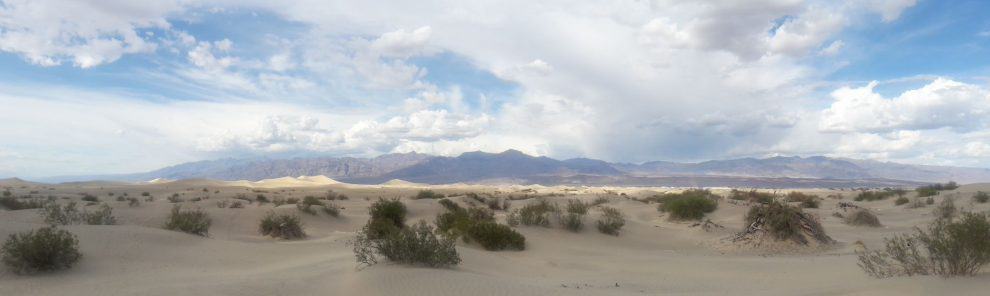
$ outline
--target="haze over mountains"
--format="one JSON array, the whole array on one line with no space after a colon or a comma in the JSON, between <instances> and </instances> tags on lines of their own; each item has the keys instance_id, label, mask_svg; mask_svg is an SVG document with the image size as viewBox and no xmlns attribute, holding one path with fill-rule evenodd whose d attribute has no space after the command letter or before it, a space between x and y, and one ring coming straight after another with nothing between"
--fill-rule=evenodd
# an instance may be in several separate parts
<instances>
[{"instance_id":1,"label":"haze over mountains","mask_svg":"<svg viewBox=\"0 0 990 296\"><path fill-rule=\"evenodd\" d=\"M223 180L257 180L293 176L309 176L322 175L344 182L363 184L375 184L397 179L426 184L471 183L508 183L553 185L558 184L660 186L829 187L888 186L910 186L927 182L942 182L952 180L963 183L990 182L990 169L902 164L873 161L822 157L795 157L747 158L689 163L657 161L638 164L609 162L584 158L561 160L545 157L531 156L515 150L508 150L500 153L470 152L454 157L435 156L417 153L387 154L373 158L329 157L278 159L225 159L191 162L144 173L113 175L52 177L41 181L56 182L98 180L127 181L145 181L155 179L182 179L201 178Z\"/></svg>"}]
</instances>

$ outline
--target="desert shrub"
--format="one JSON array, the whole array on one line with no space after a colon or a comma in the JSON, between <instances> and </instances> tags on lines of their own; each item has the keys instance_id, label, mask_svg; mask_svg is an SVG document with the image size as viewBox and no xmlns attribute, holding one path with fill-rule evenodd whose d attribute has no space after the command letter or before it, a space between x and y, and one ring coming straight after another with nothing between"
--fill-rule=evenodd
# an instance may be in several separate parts
<instances>
[{"instance_id":1,"label":"desert shrub","mask_svg":"<svg viewBox=\"0 0 990 296\"><path fill-rule=\"evenodd\" d=\"M713 212L717 207L717 202L707 195L695 192L687 192L677 195L666 194L662 205L658 208L664 212L669 213L670 219L679 220L700 220L707 213Z\"/></svg>"},{"instance_id":2,"label":"desert shrub","mask_svg":"<svg viewBox=\"0 0 990 296\"><path fill-rule=\"evenodd\" d=\"M217 201L216 204L218 208L226 208L229 206L229 202L227 200L223 200L221 201Z\"/></svg>"},{"instance_id":3,"label":"desert shrub","mask_svg":"<svg viewBox=\"0 0 990 296\"><path fill-rule=\"evenodd\" d=\"M166 199L171 203L179 203L185 201L178 195L180 194L174 194L170 196Z\"/></svg>"},{"instance_id":4,"label":"desert shrub","mask_svg":"<svg viewBox=\"0 0 990 296\"><path fill-rule=\"evenodd\" d=\"M269 212L260 222L259 230L262 235L267 235L275 238L290 239L288 240L303 238L306 236L302 228L302 223L299 217L295 215L281 214L276 214L273 212Z\"/></svg>"},{"instance_id":5,"label":"desert shrub","mask_svg":"<svg viewBox=\"0 0 990 296\"><path fill-rule=\"evenodd\" d=\"M973 200L979 203L986 203L990 200L990 196L987 192L979 191L973 195Z\"/></svg>"},{"instance_id":6,"label":"desert shrub","mask_svg":"<svg viewBox=\"0 0 990 296\"><path fill-rule=\"evenodd\" d=\"M945 198L932 212L935 217L941 219L950 219L954 217L957 213L957 209L952 198Z\"/></svg>"},{"instance_id":7,"label":"desert shrub","mask_svg":"<svg viewBox=\"0 0 990 296\"><path fill-rule=\"evenodd\" d=\"M202 200L204 198L200 197L195 197L189 200L192 202L198 202Z\"/></svg>"},{"instance_id":8,"label":"desert shrub","mask_svg":"<svg viewBox=\"0 0 990 296\"><path fill-rule=\"evenodd\" d=\"M129 207L136 207L140 206L140 202L137 198L131 197L127 198L127 199L129 203L128 204Z\"/></svg>"},{"instance_id":9,"label":"desert shrub","mask_svg":"<svg viewBox=\"0 0 990 296\"><path fill-rule=\"evenodd\" d=\"M884 200L896 194L890 191L860 191L853 200L858 201L869 201Z\"/></svg>"},{"instance_id":10,"label":"desert shrub","mask_svg":"<svg viewBox=\"0 0 990 296\"><path fill-rule=\"evenodd\" d=\"M333 202L329 202L324 205L322 209L323 209L323 212L330 216L335 217L339 217L340 215L340 208L337 204Z\"/></svg>"},{"instance_id":11,"label":"desert shrub","mask_svg":"<svg viewBox=\"0 0 990 296\"><path fill-rule=\"evenodd\" d=\"M234 201L230 203L229 208L244 208L244 206L242 202L240 201Z\"/></svg>"},{"instance_id":12,"label":"desert shrub","mask_svg":"<svg viewBox=\"0 0 990 296\"><path fill-rule=\"evenodd\" d=\"M375 237L369 235L371 224L365 226L358 234L353 243L353 248L357 261L362 264L371 265L378 263L381 258L396 263L410 265L417 265L437 268L453 266L459 264L461 260L457 253L453 239L434 235L434 228L422 221L412 227L398 230L385 236Z\"/></svg>"},{"instance_id":13,"label":"desert shrub","mask_svg":"<svg viewBox=\"0 0 990 296\"><path fill-rule=\"evenodd\" d=\"M445 198L439 200L438 203L442 206L448 211L455 211L460 210L463 208L455 202L449 199Z\"/></svg>"},{"instance_id":14,"label":"desert shrub","mask_svg":"<svg viewBox=\"0 0 990 296\"><path fill-rule=\"evenodd\" d=\"M92 202L99 202L99 198L93 195L88 194L84 194L84 195L82 198L83 201Z\"/></svg>"},{"instance_id":15,"label":"desert shrub","mask_svg":"<svg viewBox=\"0 0 990 296\"><path fill-rule=\"evenodd\" d=\"M286 200L280 197L276 197L272 199L272 202L276 208L277 207L286 204Z\"/></svg>"},{"instance_id":16,"label":"desert shrub","mask_svg":"<svg viewBox=\"0 0 990 296\"><path fill-rule=\"evenodd\" d=\"M730 192L729 198L735 200L742 200L766 204L770 203L775 200L776 196L773 194L764 192L760 192L754 189L749 191L743 191L732 189Z\"/></svg>"},{"instance_id":17,"label":"desert shrub","mask_svg":"<svg viewBox=\"0 0 990 296\"><path fill-rule=\"evenodd\" d=\"M597 222L597 228L600 232L611 235L618 235L620 229L624 226L625 222L624 216L618 209L610 207L602 207L601 210L602 211L600 219Z\"/></svg>"},{"instance_id":18,"label":"desert shrub","mask_svg":"<svg viewBox=\"0 0 990 296\"><path fill-rule=\"evenodd\" d=\"M123 202L127 200L126 197L125 197L121 195L116 197L116 201L121 202ZM110 195L113 196L112 192Z\"/></svg>"},{"instance_id":19,"label":"desert shrub","mask_svg":"<svg viewBox=\"0 0 990 296\"><path fill-rule=\"evenodd\" d=\"M925 199L925 203L928 205L933 205L934 203L934 198L930 197L929 197Z\"/></svg>"},{"instance_id":20,"label":"desert shrub","mask_svg":"<svg viewBox=\"0 0 990 296\"><path fill-rule=\"evenodd\" d=\"M303 200L302 199L302 204L304 204L312 206L314 205L319 206L324 206L323 202L314 196L305 196Z\"/></svg>"},{"instance_id":21,"label":"desert shrub","mask_svg":"<svg viewBox=\"0 0 990 296\"><path fill-rule=\"evenodd\" d=\"M370 219L363 229L365 236L370 239L380 239L394 234L402 230L392 222L385 219Z\"/></svg>"},{"instance_id":22,"label":"desert shrub","mask_svg":"<svg viewBox=\"0 0 990 296\"><path fill-rule=\"evenodd\" d=\"M406 207L402 202L397 199L383 199L381 198L369 207L369 213L371 217L371 220L383 220L391 223L398 228L404 228L407 211Z\"/></svg>"},{"instance_id":23,"label":"desert shrub","mask_svg":"<svg viewBox=\"0 0 990 296\"><path fill-rule=\"evenodd\" d=\"M39 200L34 199L24 200L19 200L13 197L4 197L0 199L0 205L9 210L15 210L32 209L44 207L45 203Z\"/></svg>"},{"instance_id":24,"label":"desert shrub","mask_svg":"<svg viewBox=\"0 0 990 296\"><path fill-rule=\"evenodd\" d=\"M498 210L507 211L510 207L512 202L508 199L504 199L500 198L495 197L497 198L492 198L488 199L485 203L488 207L489 209L494 210Z\"/></svg>"},{"instance_id":25,"label":"desert shrub","mask_svg":"<svg viewBox=\"0 0 990 296\"><path fill-rule=\"evenodd\" d=\"M881 224L877 216L868 210L864 209L859 209L844 217L844 222L849 225L856 226L881 227Z\"/></svg>"},{"instance_id":26,"label":"desert shrub","mask_svg":"<svg viewBox=\"0 0 990 296\"><path fill-rule=\"evenodd\" d=\"M464 195L468 198L482 203L484 203L488 200L484 197L483 197L476 193L472 192Z\"/></svg>"},{"instance_id":27,"label":"desert shrub","mask_svg":"<svg viewBox=\"0 0 990 296\"><path fill-rule=\"evenodd\" d=\"M296 206L299 211L310 215L316 215L317 213L315 209L314 210L313 205L306 203L297 203Z\"/></svg>"},{"instance_id":28,"label":"desert shrub","mask_svg":"<svg viewBox=\"0 0 990 296\"><path fill-rule=\"evenodd\" d=\"M785 196L785 200L789 202L797 202L816 201L820 198L816 195L807 194L800 192L794 191L789 193Z\"/></svg>"},{"instance_id":29,"label":"desert shrub","mask_svg":"<svg viewBox=\"0 0 990 296\"><path fill-rule=\"evenodd\" d=\"M518 214L519 220L523 225L530 226L536 225L546 227L550 227L550 213L559 213L559 210L555 204L551 203L544 199L538 199L536 202L528 204L513 212Z\"/></svg>"},{"instance_id":30,"label":"desert shrub","mask_svg":"<svg viewBox=\"0 0 990 296\"><path fill-rule=\"evenodd\" d=\"M588 205L579 200L575 199L571 199L567 201L567 204L565 209L569 213L583 215L587 214L588 209Z\"/></svg>"},{"instance_id":31,"label":"desert shrub","mask_svg":"<svg viewBox=\"0 0 990 296\"><path fill-rule=\"evenodd\" d=\"M82 220L82 213L80 213L76 203L71 201L64 205L53 202L46 203L40 210L40 214L48 225L66 225L79 224Z\"/></svg>"},{"instance_id":32,"label":"desert shrub","mask_svg":"<svg viewBox=\"0 0 990 296\"><path fill-rule=\"evenodd\" d=\"M907 208L912 209L925 207L926 205L921 199L916 197L907 205Z\"/></svg>"},{"instance_id":33,"label":"desert shrub","mask_svg":"<svg viewBox=\"0 0 990 296\"><path fill-rule=\"evenodd\" d=\"M256 197L256 201L257 201L261 204L268 203L270 202L269 198L263 194L258 194Z\"/></svg>"},{"instance_id":34,"label":"desert shrub","mask_svg":"<svg viewBox=\"0 0 990 296\"><path fill-rule=\"evenodd\" d=\"M808 236L819 242L831 242L833 240L825 234L824 228L820 224L815 218L805 213L799 208L780 202L772 202L768 204L753 205L745 216L746 225L752 226L757 225L774 238L778 240L790 240L805 244L808 242Z\"/></svg>"},{"instance_id":35,"label":"desert shrub","mask_svg":"<svg viewBox=\"0 0 990 296\"><path fill-rule=\"evenodd\" d=\"M286 201L287 204L297 204L299 201L299 199L294 197L289 197L291 198L287 198Z\"/></svg>"},{"instance_id":36,"label":"desert shrub","mask_svg":"<svg viewBox=\"0 0 990 296\"><path fill-rule=\"evenodd\" d=\"M150 196L150 193L148 192L143 192L142 191L141 196L147 197Z\"/></svg>"},{"instance_id":37,"label":"desert shrub","mask_svg":"<svg viewBox=\"0 0 990 296\"><path fill-rule=\"evenodd\" d=\"M181 210L181 206L175 205L167 218L164 228L169 230L178 231L201 236L207 236L210 227L213 222L206 212L199 209L193 210Z\"/></svg>"},{"instance_id":38,"label":"desert shrub","mask_svg":"<svg viewBox=\"0 0 990 296\"><path fill-rule=\"evenodd\" d=\"M437 199L442 198L445 196L443 194L439 194L431 190L420 190L414 198L415 199Z\"/></svg>"},{"instance_id":39,"label":"desert shrub","mask_svg":"<svg viewBox=\"0 0 990 296\"><path fill-rule=\"evenodd\" d=\"M800 203L801 208L819 208L820 204L819 200L815 199L808 199L810 200L805 200Z\"/></svg>"},{"instance_id":40,"label":"desert shrub","mask_svg":"<svg viewBox=\"0 0 990 296\"><path fill-rule=\"evenodd\" d=\"M506 222L509 226L514 227L518 226L521 222L520 217L518 211L513 211L507 215Z\"/></svg>"},{"instance_id":41,"label":"desert shrub","mask_svg":"<svg viewBox=\"0 0 990 296\"><path fill-rule=\"evenodd\" d=\"M941 183L937 183L929 185L916 188L916 192L917 191L921 197L937 195L941 191L950 190L954 190L959 187L957 183L953 181L951 181L943 184Z\"/></svg>"},{"instance_id":42,"label":"desert shrub","mask_svg":"<svg viewBox=\"0 0 990 296\"><path fill-rule=\"evenodd\" d=\"M895 206L898 206L906 204L910 202L910 201L908 198L904 197L898 197L894 202Z\"/></svg>"},{"instance_id":43,"label":"desert shrub","mask_svg":"<svg viewBox=\"0 0 990 296\"><path fill-rule=\"evenodd\" d=\"M467 209L459 208L438 214L435 221L438 231L449 237L454 238L463 237L465 242L470 242L470 237L465 236L471 226L477 223L484 222L495 222L494 214L491 210L476 207Z\"/></svg>"},{"instance_id":44,"label":"desert shrub","mask_svg":"<svg viewBox=\"0 0 990 296\"><path fill-rule=\"evenodd\" d=\"M608 203L609 201L609 199L605 196L599 196L595 198L591 203L592 206L596 206Z\"/></svg>"},{"instance_id":45,"label":"desert shrub","mask_svg":"<svg viewBox=\"0 0 990 296\"><path fill-rule=\"evenodd\" d=\"M103 204L99 210L92 212L88 212L84 211L82 215L82 219L86 224L91 225L112 225L116 224L116 218L112 214L112 209L108 204Z\"/></svg>"},{"instance_id":46,"label":"desert shrub","mask_svg":"<svg viewBox=\"0 0 990 296\"><path fill-rule=\"evenodd\" d=\"M77 262L81 257L78 247L78 239L70 232L50 226L26 232L11 234L0 249L2 260L13 272L20 274L29 274L37 272L45 272L68 268Z\"/></svg>"},{"instance_id":47,"label":"desert shrub","mask_svg":"<svg viewBox=\"0 0 990 296\"><path fill-rule=\"evenodd\" d=\"M917 192L919 197L923 197L934 196L939 194L939 191L935 189L927 187L921 187L916 189L916 193Z\"/></svg>"},{"instance_id":48,"label":"desert shrub","mask_svg":"<svg viewBox=\"0 0 990 296\"><path fill-rule=\"evenodd\" d=\"M945 276L973 276L985 265L990 262L990 223L984 214L964 213L960 220L938 218L930 224L927 231L917 228L914 235L900 235L885 240L885 250L857 252L860 267L869 275L880 278L895 276L903 276L935 274Z\"/></svg>"},{"instance_id":49,"label":"desert shrub","mask_svg":"<svg viewBox=\"0 0 990 296\"><path fill-rule=\"evenodd\" d=\"M242 193L238 193L232 198L237 199L243 201L249 204L253 204L253 200L252 199L247 197L248 196Z\"/></svg>"},{"instance_id":50,"label":"desert shrub","mask_svg":"<svg viewBox=\"0 0 990 296\"><path fill-rule=\"evenodd\" d=\"M474 223L467 231L467 235L471 240L479 243L484 248L489 251L510 249L517 250L521 250L525 249L525 237L509 227L504 225L489 221Z\"/></svg>"},{"instance_id":51,"label":"desert shrub","mask_svg":"<svg viewBox=\"0 0 990 296\"><path fill-rule=\"evenodd\" d=\"M587 214L588 205L578 200L572 199L567 201L566 210L566 214L561 219L561 223L564 227L566 229L573 232L580 232L583 228L583 216Z\"/></svg>"}]
</instances>

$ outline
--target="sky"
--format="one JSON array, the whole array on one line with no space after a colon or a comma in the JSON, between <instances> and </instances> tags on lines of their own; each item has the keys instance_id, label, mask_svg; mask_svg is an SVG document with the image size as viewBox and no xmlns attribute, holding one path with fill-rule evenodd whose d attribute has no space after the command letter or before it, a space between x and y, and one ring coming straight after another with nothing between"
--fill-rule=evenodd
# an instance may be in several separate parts
<instances>
[{"instance_id":1,"label":"sky","mask_svg":"<svg viewBox=\"0 0 990 296\"><path fill-rule=\"evenodd\" d=\"M410 151L440 155L512 149L557 158L587 157L619 162L688 161L750 157L825 155L907 163L990 167L990 0L882 0L558 1L332 1L177 0L149 1L110 0L0 0L0 178L141 172L190 161L231 157L367 156Z\"/></svg>"}]
</instances>

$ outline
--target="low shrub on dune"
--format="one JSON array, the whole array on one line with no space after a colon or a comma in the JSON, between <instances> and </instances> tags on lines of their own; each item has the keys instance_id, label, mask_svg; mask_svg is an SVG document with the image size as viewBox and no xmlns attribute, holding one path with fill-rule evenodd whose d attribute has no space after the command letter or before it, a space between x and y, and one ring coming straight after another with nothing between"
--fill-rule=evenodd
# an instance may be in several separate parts
<instances>
[{"instance_id":1,"label":"low shrub on dune","mask_svg":"<svg viewBox=\"0 0 990 296\"><path fill-rule=\"evenodd\" d=\"M868 210L864 209L859 209L844 217L844 222L849 225L856 226L878 227L882 226L877 216Z\"/></svg>"},{"instance_id":2,"label":"low shrub on dune","mask_svg":"<svg viewBox=\"0 0 990 296\"><path fill-rule=\"evenodd\" d=\"M259 232L263 235L290 240L295 239L304 238L306 235L302 228L302 222L298 216L285 214L276 214L273 212L269 212L261 221L259 227Z\"/></svg>"},{"instance_id":3,"label":"low shrub on dune","mask_svg":"<svg viewBox=\"0 0 990 296\"><path fill-rule=\"evenodd\" d=\"M212 220L205 211L199 209L193 210L181 210L181 206L177 205L172 208L169 216L167 218L164 228L169 230L178 231L201 236L207 236Z\"/></svg>"},{"instance_id":4,"label":"low shrub on dune","mask_svg":"<svg viewBox=\"0 0 990 296\"><path fill-rule=\"evenodd\" d=\"M11 234L0 248L0 259L14 272L18 274L27 274L51 271L69 268L81 258L81 254L78 249L78 239L70 232L52 226L26 232Z\"/></svg>"},{"instance_id":5,"label":"low shrub on dune","mask_svg":"<svg viewBox=\"0 0 990 296\"><path fill-rule=\"evenodd\" d=\"M388 227L396 227L392 223L384 220L371 220L357 235L353 243L353 251L358 262L367 265L373 265L384 259L390 262L402 264L437 268L453 266L459 264L461 260L456 250L454 240L450 238L433 234L435 229L423 221L413 226L406 228L397 229L382 235L372 236L373 230L369 229L376 223Z\"/></svg>"},{"instance_id":6,"label":"low shrub on dune","mask_svg":"<svg viewBox=\"0 0 990 296\"><path fill-rule=\"evenodd\" d=\"M885 239L885 248L881 250L869 251L871 250L857 251L859 261L858 265L870 276L881 278L896 276L928 275L955 276L971 276L977 274L986 264L990 263L990 222L984 214L964 213L960 219L939 217L928 226L927 231L916 227L916 233L900 235Z\"/></svg>"},{"instance_id":7,"label":"low shrub on dune","mask_svg":"<svg viewBox=\"0 0 990 296\"><path fill-rule=\"evenodd\" d=\"M706 190L690 190L676 194L665 194L662 199L662 205L658 209L669 214L670 219L677 220L699 220L703 218L706 213L713 212L717 207L716 197Z\"/></svg>"},{"instance_id":8,"label":"low shrub on dune","mask_svg":"<svg viewBox=\"0 0 990 296\"><path fill-rule=\"evenodd\" d=\"M620 229L625 225L625 220L622 213L617 209L610 207L602 207L601 209L602 213L600 218L596 224L599 231L606 234L613 235L618 235Z\"/></svg>"}]
</instances>

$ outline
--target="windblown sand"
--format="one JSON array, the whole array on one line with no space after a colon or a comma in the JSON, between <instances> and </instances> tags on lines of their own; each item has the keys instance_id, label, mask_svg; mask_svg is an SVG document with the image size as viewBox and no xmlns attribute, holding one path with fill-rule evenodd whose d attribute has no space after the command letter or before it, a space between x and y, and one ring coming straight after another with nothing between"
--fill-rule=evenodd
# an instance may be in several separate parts
<instances>
[{"instance_id":1,"label":"windblown sand","mask_svg":"<svg viewBox=\"0 0 990 296\"><path fill-rule=\"evenodd\" d=\"M929 276L906 277L880 280L868 277L856 265L857 240L872 248L882 247L883 237L910 231L931 221L931 206L913 209L894 205L892 199L872 202L854 202L878 213L883 228L851 227L832 215L839 200L826 198L819 209L806 209L818 215L827 232L838 244L822 251L725 249L722 239L741 230L748 205L723 200L709 219L725 227L709 233L687 222L670 222L653 205L630 199L675 189L456 185L431 187L438 192L448 194L483 192L518 196L557 193L548 200L580 199L590 201L600 196L611 197L608 204L625 212L627 223L618 237L601 234L593 228L599 212L593 209L585 220L585 230L574 234L560 228L518 227L528 243L525 251L488 252L474 245L458 243L462 264L452 269L433 269L384 264L359 269L348 242L368 219L367 206L379 197L401 197L409 208L409 221L432 221L441 208L435 200L412 200L420 185L396 181L380 186L345 185L323 177L277 179L259 182L226 182L191 180L143 184L99 183L42 184L10 182L0 185L11 188L15 195L53 196L79 201L83 192L95 195L113 207L119 226L65 226L79 237L83 258L72 269L46 274L21 276L0 267L0 295L480 295L986 295L990 289L990 269L974 277L946 279ZM269 211L297 213L295 206L252 203L241 209L217 208L216 203L241 193L253 199L257 194L283 198L325 195L328 190L349 195L349 200L335 202L344 207L340 218L299 213L309 237L298 241L281 241L262 236L257 231L259 219ZM203 208L214 220L208 239L160 228L172 205L165 199L176 192L184 199L183 208ZM0 236L45 226L37 210L0 211ZM955 198L957 206L980 212L990 211L990 204L972 204L970 197L977 190L990 191L989 184L978 184L943 193L934 199ZM841 194L851 202L853 191L809 190L818 195ZM114 198L125 193L142 201L136 208ZM149 192L156 200L146 203L140 193ZM515 208L532 200L513 201ZM506 212L498 211L497 218L504 222ZM195 197L208 197L198 202L188 201Z\"/></svg>"}]
</instances>

